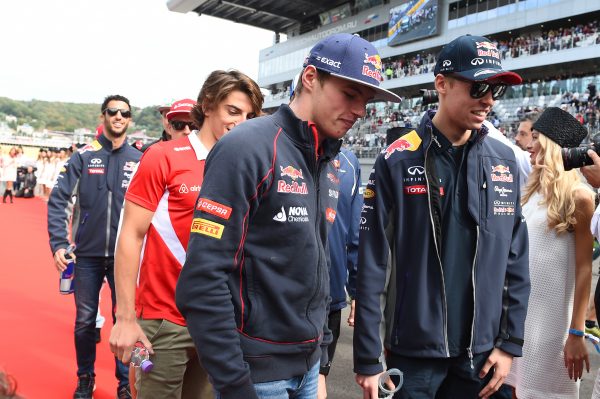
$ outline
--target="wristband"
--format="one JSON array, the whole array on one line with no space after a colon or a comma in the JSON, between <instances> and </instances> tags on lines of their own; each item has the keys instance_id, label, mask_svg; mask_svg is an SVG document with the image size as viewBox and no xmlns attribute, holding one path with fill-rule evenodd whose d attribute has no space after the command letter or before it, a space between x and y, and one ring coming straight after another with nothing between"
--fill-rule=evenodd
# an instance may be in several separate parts
<instances>
[{"instance_id":1,"label":"wristband","mask_svg":"<svg viewBox=\"0 0 600 399\"><path fill-rule=\"evenodd\" d=\"M584 332L580 330L570 328L568 331L569 334L581 337L584 337L585 335L585 333Z\"/></svg>"}]
</instances>

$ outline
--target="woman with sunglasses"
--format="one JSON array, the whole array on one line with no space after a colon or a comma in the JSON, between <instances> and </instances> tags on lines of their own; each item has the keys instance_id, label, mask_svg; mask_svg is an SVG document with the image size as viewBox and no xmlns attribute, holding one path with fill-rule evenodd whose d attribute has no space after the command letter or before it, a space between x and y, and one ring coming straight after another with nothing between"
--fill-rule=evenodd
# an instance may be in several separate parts
<instances>
[{"instance_id":1,"label":"woman with sunglasses","mask_svg":"<svg viewBox=\"0 0 600 399\"><path fill-rule=\"evenodd\" d=\"M531 291L525 326L523 357L514 361L507 383L515 387L518 399L539 398L553 398L572 399L579 397L579 384L585 367L589 373L589 358L584 337L585 319L592 278L592 250L593 239L589 228L594 210L594 194L581 180L577 171L564 169L560 148L577 147L587 135L586 129L569 113L554 107L546 109L533 125L532 142L528 145L533 169L522 197L523 211L528 226Z\"/></svg>"},{"instance_id":2,"label":"woman with sunglasses","mask_svg":"<svg viewBox=\"0 0 600 399\"><path fill-rule=\"evenodd\" d=\"M184 261L194 209L202 181L205 159L214 144L234 126L260 114L263 101L263 97L257 84L242 72L216 70L209 75L200 91L197 101L183 100L173 103L168 114L170 129L181 134L180 138L155 144L145 152L127 193L115 260L115 274L118 308L110 340L111 349L119 359L128 362L135 342L141 341L153 354L154 367L151 373L144 374L136 370L135 382L138 398L213 398L213 392L206 373L200 365L194 344L188 332L185 321L175 306L175 287ZM198 206L208 206L215 212L223 211L212 205L199 203Z\"/></svg>"}]
</instances>

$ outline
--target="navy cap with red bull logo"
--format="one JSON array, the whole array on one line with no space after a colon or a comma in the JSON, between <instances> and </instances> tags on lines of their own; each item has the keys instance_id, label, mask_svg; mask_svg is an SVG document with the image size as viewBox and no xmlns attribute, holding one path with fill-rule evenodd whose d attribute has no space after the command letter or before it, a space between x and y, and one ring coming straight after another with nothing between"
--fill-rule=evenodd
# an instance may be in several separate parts
<instances>
[{"instance_id":1,"label":"navy cap with red bull logo","mask_svg":"<svg viewBox=\"0 0 600 399\"><path fill-rule=\"evenodd\" d=\"M468 35L463 35L453 40L444 47L438 56L436 65L434 69L434 75L441 74L455 74L470 81L499 81L510 85L514 85L522 83L522 78L516 73L502 69L500 54L495 44L485 37Z\"/></svg>"},{"instance_id":2,"label":"navy cap with red bull logo","mask_svg":"<svg viewBox=\"0 0 600 399\"><path fill-rule=\"evenodd\" d=\"M304 67L311 65L334 76L361 84L374 89L376 93L374 99L396 102L400 102L401 98L392 92L380 87L380 83L382 79L382 64L380 56L373 45L359 36L346 33L330 35L318 42L311 50L304 62Z\"/></svg>"}]
</instances>

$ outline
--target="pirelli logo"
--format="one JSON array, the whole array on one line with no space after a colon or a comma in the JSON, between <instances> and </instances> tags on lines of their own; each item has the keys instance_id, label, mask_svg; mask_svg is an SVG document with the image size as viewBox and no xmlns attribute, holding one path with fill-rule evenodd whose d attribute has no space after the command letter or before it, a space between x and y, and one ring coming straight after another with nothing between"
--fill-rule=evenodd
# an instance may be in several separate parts
<instances>
[{"instance_id":1,"label":"pirelli logo","mask_svg":"<svg viewBox=\"0 0 600 399\"><path fill-rule=\"evenodd\" d=\"M192 224L191 228L191 232L206 235L214 238L221 239L222 234L224 230L224 226L220 224L201 218L194 218Z\"/></svg>"},{"instance_id":2,"label":"pirelli logo","mask_svg":"<svg viewBox=\"0 0 600 399\"><path fill-rule=\"evenodd\" d=\"M199 210L204 211L218 217L228 220L231 216L232 208L211 200L204 198L199 198L197 204L196 209Z\"/></svg>"}]
</instances>

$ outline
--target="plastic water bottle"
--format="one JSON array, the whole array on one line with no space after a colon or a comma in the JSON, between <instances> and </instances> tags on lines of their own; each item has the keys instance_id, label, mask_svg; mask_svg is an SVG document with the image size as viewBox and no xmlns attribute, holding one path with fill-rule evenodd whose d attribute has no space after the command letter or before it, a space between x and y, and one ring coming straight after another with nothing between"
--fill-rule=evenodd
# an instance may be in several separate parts
<instances>
[{"instance_id":1,"label":"plastic water bottle","mask_svg":"<svg viewBox=\"0 0 600 399\"><path fill-rule=\"evenodd\" d=\"M67 249L64 255L66 259L70 260L65 270L61 272L59 283L59 292L64 295L72 294L74 291L74 267L75 263L72 259L72 255L75 249L75 245L70 245Z\"/></svg>"},{"instance_id":2,"label":"plastic water bottle","mask_svg":"<svg viewBox=\"0 0 600 399\"><path fill-rule=\"evenodd\" d=\"M403 384L403 373L399 370L395 368L386 370L383 374L381 374L378 382L379 390L378 394L378 398L387 399L392 399L395 392L399 391ZM395 388L392 390L388 389L386 383L388 379L393 376L398 377L399 381L395 384Z\"/></svg>"},{"instance_id":3,"label":"plastic water bottle","mask_svg":"<svg viewBox=\"0 0 600 399\"><path fill-rule=\"evenodd\" d=\"M153 367L153 363L149 359L149 353L146 347L140 342L138 342L132 351L131 358L130 362L131 366L140 368L145 374L151 371Z\"/></svg>"}]
</instances>

